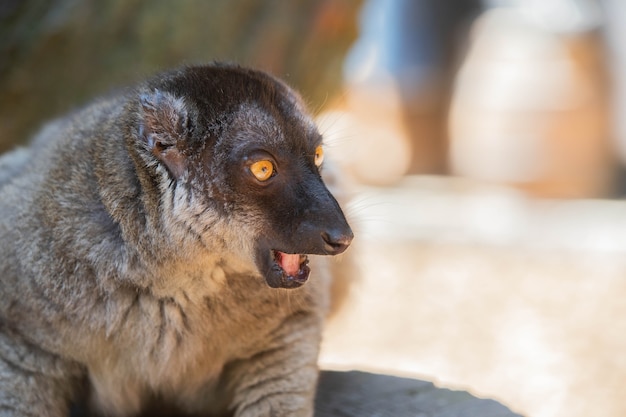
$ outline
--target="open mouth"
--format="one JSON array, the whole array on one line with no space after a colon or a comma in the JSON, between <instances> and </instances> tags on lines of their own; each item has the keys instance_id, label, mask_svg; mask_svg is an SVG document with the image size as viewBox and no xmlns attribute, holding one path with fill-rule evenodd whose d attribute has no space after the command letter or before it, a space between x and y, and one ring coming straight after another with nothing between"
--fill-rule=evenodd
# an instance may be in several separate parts
<instances>
[{"instance_id":1,"label":"open mouth","mask_svg":"<svg viewBox=\"0 0 626 417\"><path fill-rule=\"evenodd\" d=\"M308 279L310 273L310 269L308 265L308 256L299 254L290 254L276 250L271 250L271 255L272 263L268 274L266 280L269 286L275 288L285 288L290 289L302 286Z\"/></svg>"}]
</instances>

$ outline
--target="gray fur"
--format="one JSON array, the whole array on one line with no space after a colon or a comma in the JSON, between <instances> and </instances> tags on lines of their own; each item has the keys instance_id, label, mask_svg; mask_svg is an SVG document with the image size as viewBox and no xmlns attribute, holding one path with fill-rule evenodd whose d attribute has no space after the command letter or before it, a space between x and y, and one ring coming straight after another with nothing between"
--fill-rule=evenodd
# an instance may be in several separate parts
<instances>
[{"instance_id":1,"label":"gray fur","mask_svg":"<svg viewBox=\"0 0 626 417\"><path fill-rule=\"evenodd\" d=\"M155 91L149 82L118 96L102 100L45 127L29 148L17 150L0 157L0 400L0 416L67 417L71 405L87 399L87 408L99 416L136 416L155 399L189 413L206 416L233 415L240 417L279 416L311 416L321 327L328 307L329 277L321 258L315 259L309 283L292 290L270 288L256 269L253 257L254 243L269 227L263 210L253 205L243 207L223 196L223 172L216 168L226 156L216 141L212 163L198 176L181 169L175 181L167 166L137 144L142 116L137 97ZM276 118L280 111L249 99L231 109L218 132L245 126L270 136L274 146L281 146L287 135ZM175 119L187 112L201 121L188 97L167 93L153 99L157 108L163 100L175 113L162 115L174 129L185 121ZM304 129L315 129L297 97L279 81L262 78L287 99ZM181 70L158 77L158 82L186 74Z\"/></svg>"}]
</instances>

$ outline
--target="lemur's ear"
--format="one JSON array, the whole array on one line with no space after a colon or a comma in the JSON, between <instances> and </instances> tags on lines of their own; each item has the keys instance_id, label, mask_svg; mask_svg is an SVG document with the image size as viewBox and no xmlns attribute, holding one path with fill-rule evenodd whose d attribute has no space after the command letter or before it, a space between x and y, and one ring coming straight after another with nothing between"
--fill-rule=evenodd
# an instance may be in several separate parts
<instances>
[{"instance_id":1,"label":"lemur's ear","mask_svg":"<svg viewBox=\"0 0 626 417\"><path fill-rule=\"evenodd\" d=\"M186 162L183 153L183 145L188 133L188 111L184 101L167 92L156 91L140 95L140 102L142 111L139 135L144 144L166 167L172 175L178 179L183 175L186 169Z\"/></svg>"}]
</instances>

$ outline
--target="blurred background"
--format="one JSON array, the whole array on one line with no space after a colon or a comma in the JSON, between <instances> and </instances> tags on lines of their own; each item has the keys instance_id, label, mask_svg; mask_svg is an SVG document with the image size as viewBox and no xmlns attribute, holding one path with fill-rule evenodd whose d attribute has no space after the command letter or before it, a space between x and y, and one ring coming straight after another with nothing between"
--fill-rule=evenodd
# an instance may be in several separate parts
<instances>
[{"instance_id":1,"label":"blurred background","mask_svg":"<svg viewBox=\"0 0 626 417\"><path fill-rule=\"evenodd\" d=\"M47 120L167 67L218 60L238 62L271 71L302 92L327 140L327 153L339 168L336 175L351 198L347 208L358 236L349 254L353 286L344 305L329 324L320 361L323 368L356 369L415 377L494 399L527 417L590 416L623 417L626 409L626 181L626 2L615 0L291 0L214 0L210 1L120 0L1 0L0 5L0 152L24 143Z\"/></svg>"}]
</instances>

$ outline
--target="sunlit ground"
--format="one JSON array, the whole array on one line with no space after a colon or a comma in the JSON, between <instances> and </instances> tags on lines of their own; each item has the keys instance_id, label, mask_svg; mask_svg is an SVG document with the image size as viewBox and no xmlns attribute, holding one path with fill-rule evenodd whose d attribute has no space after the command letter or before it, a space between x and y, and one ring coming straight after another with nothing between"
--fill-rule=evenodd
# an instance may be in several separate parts
<instances>
[{"instance_id":1,"label":"sunlit ground","mask_svg":"<svg viewBox=\"0 0 626 417\"><path fill-rule=\"evenodd\" d=\"M329 139L327 154L340 162L345 172L345 185L353 196L346 210L351 215L357 237L349 254L356 265L353 290L343 309L328 325L321 358L322 368L374 371L429 380L444 387L468 390L478 396L493 398L526 417L583 416L623 417L626 413L626 279L626 202L600 199L553 199L532 197L520 188L451 176L402 176L408 165L406 136L402 126L394 114L394 92L388 96L376 95L380 106L365 119L356 110L346 114L335 111L322 116L321 128ZM574 180L573 195L590 189L589 181L577 188ZM599 163L595 153L593 164L579 169L594 174L593 165ZM550 185L562 183L565 175Z\"/></svg>"},{"instance_id":2,"label":"sunlit ground","mask_svg":"<svg viewBox=\"0 0 626 417\"><path fill-rule=\"evenodd\" d=\"M343 311L328 326L321 361L323 367L338 369L360 369L412 376L433 381L442 386L466 389L478 396L491 397L529 417L570 416L626 416L626 312L624 272L626 268L626 204L621 202L585 201L570 202L532 201L508 190L477 185L461 180L438 178L409 178L389 189L362 188L353 206L358 218L357 240L351 254L359 267L357 283Z\"/></svg>"}]
</instances>

